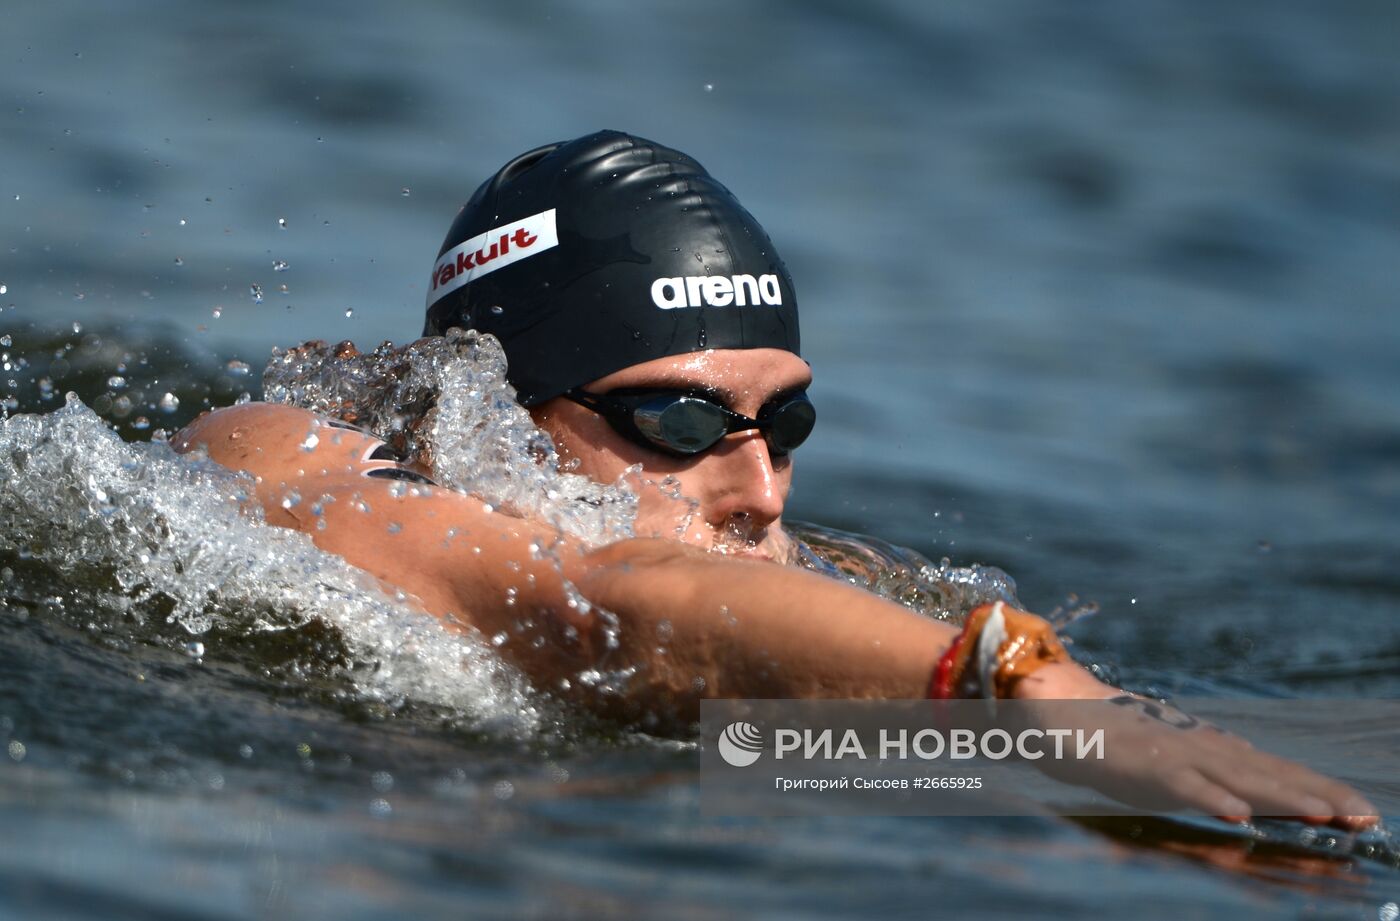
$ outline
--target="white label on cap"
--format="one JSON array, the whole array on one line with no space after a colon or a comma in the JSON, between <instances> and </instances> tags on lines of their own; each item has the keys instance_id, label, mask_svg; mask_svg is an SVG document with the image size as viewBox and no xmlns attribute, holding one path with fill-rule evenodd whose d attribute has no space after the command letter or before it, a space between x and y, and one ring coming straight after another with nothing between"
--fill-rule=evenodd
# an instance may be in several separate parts
<instances>
[{"instance_id":1,"label":"white label on cap","mask_svg":"<svg viewBox=\"0 0 1400 921\"><path fill-rule=\"evenodd\" d=\"M556 225L556 209L549 210L506 224L465 241L440 256L433 270L427 298L428 306L460 287L491 272L558 245Z\"/></svg>"}]
</instances>

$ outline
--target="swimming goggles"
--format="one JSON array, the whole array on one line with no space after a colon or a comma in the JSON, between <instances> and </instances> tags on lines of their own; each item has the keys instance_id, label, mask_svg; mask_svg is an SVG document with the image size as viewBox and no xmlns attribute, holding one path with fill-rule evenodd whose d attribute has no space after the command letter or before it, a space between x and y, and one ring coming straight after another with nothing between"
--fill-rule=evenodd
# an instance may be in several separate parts
<instances>
[{"instance_id":1,"label":"swimming goggles","mask_svg":"<svg viewBox=\"0 0 1400 921\"><path fill-rule=\"evenodd\" d=\"M750 418L733 411L702 392L635 388L614 390L606 394L595 394L575 387L561 395L603 416L620 435L642 446L681 456L692 456L712 448L728 434L756 429L762 431L773 456L784 456L806 440L815 425L815 408L804 392L780 396L762 406L756 418Z\"/></svg>"}]
</instances>

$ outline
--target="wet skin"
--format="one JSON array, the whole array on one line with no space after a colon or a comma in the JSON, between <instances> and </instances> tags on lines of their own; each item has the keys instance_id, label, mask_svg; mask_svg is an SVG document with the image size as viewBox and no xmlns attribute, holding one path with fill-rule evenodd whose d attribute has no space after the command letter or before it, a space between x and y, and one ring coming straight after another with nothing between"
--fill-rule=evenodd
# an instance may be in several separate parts
<instances>
[{"instance_id":1,"label":"wet skin","mask_svg":"<svg viewBox=\"0 0 1400 921\"><path fill-rule=\"evenodd\" d=\"M640 488L641 502L636 534L675 538L710 549L761 559L785 559L791 542L781 527L781 516L792 482L793 454L773 456L761 431L731 433L712 449L687 459L643 447L619 435L602 416L565 398L555 398L531 410L535 423L552 436L563 463L599 482L616 482L631 465L643 464L646 480L655 483L672 476L679 483L680 494L698 503L692 515L686 501L668 499L656 486ZM813 379L808 365L792 353L776 349L714 350L658 359L615 372L584 387L591 393L605 393L625 387L709 391L729 409L752 418L775 396L805 389Z\"/></svg>"},{"instance_id":2,"label":"wet skin","mask_svg":"<svg viewBox=\"0 0 1400 921\"><path fill-rule=\"evenodd\" d=\"M556 439L564 462L607 482L637 462L651 481L674 475L700 505L680 541L676 504L660 501L645 508L641 528L671 538L627 540L598 549L584 548L543 524L502 514L476 498L432 485L377 477L389 470L408 477L428 472L382 456L383 443L369 434L339 428L307 411L279 405L246 404L206 413L172 440L177 451L204 450L214 462L252 475L256 501L271 524L301 531L454 628L508 637L500 651L542 689L653 731L681 732L697 717L700 698L922 698L936 664L957 631L862 590L807 572L761 560L782 554L781 512L791 481L792 459L774 460L757 432L736 433L699 459L677 459L633 445L587 409L560 400L536 408L535 417ZM1374 809L1346 786L1253 749L1236 737L1202 728L1186 731L1152 720L1131 707L1114 707L1110 729L1125 740L1095 775L1076 780L1115 794L1143 789L1212 814L1238 819L1260 810L1353 828L1373 824ZM808 366L789 354L709 352L635 366L596 382L590 388L702 385L726 393L729 407L751 417L772 395L809 382ZM1015 684L1013 696L1028 700L1102 699L1122 695L1072 663L1050 664ZM575 680L581 671L594 668L637 670L621 694L598 693ZM750 541L740 541L740 558L700 548L735 549L727 528L738 520ZM616 617L617 625L576 604L571 587Z\"/></svg>"}]
</instances>

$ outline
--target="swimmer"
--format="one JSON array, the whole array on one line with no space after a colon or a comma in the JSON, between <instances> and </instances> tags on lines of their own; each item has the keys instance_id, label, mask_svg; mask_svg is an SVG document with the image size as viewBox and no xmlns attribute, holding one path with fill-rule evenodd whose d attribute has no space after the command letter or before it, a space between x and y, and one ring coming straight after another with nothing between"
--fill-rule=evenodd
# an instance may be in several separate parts
<instances>
[{"instance_id":1,"label":"swimmer","mask_svg":"<svg viewBox=\"0 0 1400 921\"><path fill-rule=\"evenodd\" d=\"M501 341L518 400L556 444L561 466L607 484L637 464L652 481L672 477L695 508L643 492L636 532L659 535L589 549L540 521L512 516L474 497L435 485L431 468L354 426L283 405L245 404L209 412L175 436L176 450L203 449L213 461L254 476L257 499L271 524L296 529L456 628L506 638L499 650L541 689L654 732L692 724L702 698L914 698L987 697L1036 700L1125 698L1069 659L1045 620L998 603L973 610L960 630L849 585L783 564L792 544L781 523L797 451L813 429L817 413L807 394L813 371L801 357L796 290L768 235L727 189L688 155L624 133L605 131L522 153L485 182L456 216L430 275L425 336L441 336L454 327L489 333ZM1136 790L1229 819L1282 814L1356 830L1375 823L1374 808L1351 789L1212 729L1175 727L1153 707L1114 707L1126 744L1088 781L1113 796ZM602 693L578 677L592 669L635 670L620 692Z\"/></svg>"}]
</instances>

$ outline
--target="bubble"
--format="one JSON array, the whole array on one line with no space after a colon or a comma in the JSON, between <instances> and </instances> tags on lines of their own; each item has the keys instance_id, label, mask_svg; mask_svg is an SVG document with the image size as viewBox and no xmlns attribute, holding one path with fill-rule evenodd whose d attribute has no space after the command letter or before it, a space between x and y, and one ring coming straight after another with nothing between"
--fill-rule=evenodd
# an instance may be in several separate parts
<instances>
[{"instance_id":1,"label":"bubble","mask_svg":"<svg viewBox=\"0 0 1400 921\"><path fill-rule=\"evenodd\" d=\"M139 416L130 424L133 429L143 431L150 428L151 423L147 417L143 416Z\"/></svg>"},{"instance_id":2,"label":"bubble","mask_svg":"<svg viewBox=\"0 0 1400 921\"><path fill-rule=\"evenodd\" d=\"M4 284L0 284L0 295L5 295L8 291L8 287ZM15 197L18 198L18 196Z\"/></svg>"},{"instance_id":3,"label":"bubble","mask_svg":"<svg viewBox=\"0 0 1400 921\"><path fill-rule=\"evenodd\" d=\"M216 306L211 309L211 316L216 319L220 318L222 316L223 308L220 306Z\"/></svg>"},{"instance_id":4,"label":"bubble","mask_svg":"<svg viewBox=\"0 0 1400 921\"><path fill-rule=\"evenodd\" d=\"M82 326L80 322L74 321L71 326L72 330L74 334L80 334L82 331Z\"/></svg>"},{"instance_id":5,"label":"bubble","mask_svg":"<svg viewBox=\"0 0 1400 921\"><path fill-rule=\"evenodd\" d=\"M185 218L180 218L178 221L178 225L181 226L186 226L187 222Z\"/></svg>"},{"instance_id":6,"label":"bubble","mask_svg":"<svg viewBox=\"0 0 1400 921\"><path fill-rule=\"evenodd\" d=\"M289 268L289 264L285 260L277 259L272 262L272 267L275 272L284 272Z\"/></svg>"},{"instance_id":7,"label":"bubble","mask_svg":"<svg viewBox=\"0 0 1400 921\"><path fill-rule=\"evenodd\" d=\"M6 334L0 337L0 346L9 347L12 345L12 338L10 334Z\"/></svg>"},{"instance_id":8,"label":"bubble","mask_svg":"<svg viewBox=\"0 0 1400 921\"><path fill-rule=\"evenodd\" d=\"M386 799L380 798L375 798L370 802L369 809L370 814L377 818L388 818L392 813L392 806Z\"/></svg>"},{"instance_id":9,"label":"bubble","mask_svg":"<svg viewBox=\"0 0 1400 921\"><path fill-rule=\"evenodd\" d=\"M494 315L502 315L504 311L503 307L499 305L492 305L489 309L490 313Z\"/></svg>"},{"instance_id":10,"label":"bubble","mask_svg":"<svg viewBox=\"0 0 1400 921\"><path fill-rule=\"evenodd\" d=\"M343 315L347 318L353 317L354 313L353 308L346 308Z\"/></svg>"},{"instance_id":11,"label":"bubble","mask_svg":"<svg viewBox=\"0 0 1400 921\"><path fill-rule=\"evenodd\" d=\"M509 780L501 780L492 785L492 794L496 799L504 801L513 797L515 793L515 787Z\"/></svg>"},{"instance_id":12,"label":"bubble","mask_svg":"<svg viewBox=\"0 0 1400 921\"><path fill-rule=\"evenodd\" d=\"M279 217L277 221L279 228L285 230L288 226L286 219Z\"/></svg>"},{"instance_id":13,"label":"bubble","mask_svg":"<svg viewBox=\"0 0 1400 921\"><path fill-rule=\"evenodd\" d=\"M301 451L308 452L315 450L319 443L319 437L313 428L305 437L299 446Z\"/></svg>"},{"instance_id":14,"label":"bubble","mask_svg":"<svg viewBox=\"0 0 1400 921\"><path fill-rule=\"evenodd\" d=\"M231 374L237 376L247 376L250 372L250 366L246 363L235 359L227 362L225 366L226 370Z\"/></svg>"},{"instance_id":15,"label":"bubble","mask_svg":"<svg viewBox=\"0 0 1400 921\"><path fill-rule=\"evenodd\" d=\"M198 659L202 658L205 653L205 647L203 643L198 641L190 641L185 644L184 650L191 658Z\"/></svg>"},{"instance_id":16,"label":"bubble","mask_svg":"<svg viewBox=\"0 0 1400 921\"><path fill-rule=\"evenodd\" d=\"M125 387L127 383L126 379L123 376L115 375L108 378L106 383L107 387L114 389L120 389Z\"/></svg>"},{"instance_id":17,"label":"bubble","mask_svg":"<svg viewBox=\"0 0 1400 921\"><path fill-rule=\"evenodd\" d=\"M17 762L23 761L27 753L25 745L17 740L11 740L8 745L8 753L10 758Z\"/></svg>"},{"instance_id":18,"label":"bubble","mask_svg":"<svg viewBox=\"0 0 1400 921\"><path fill-rule=\"evenodd\" d=\"M280 503L281 507L288 510L300 504L302 500L298 491L294 489L286 491Z\"/></svg>"},{"instance_id":19,"label":"bubble","mask_svg":"<svg viewBox=\"0 0 1400 921\"><path fill-rule=\"evenodd\" d=\"M371 785L376 792L383 793L390 792L394 786L394 779L391 773L387 771L377 771L372 774L371 779Z\"/></svg>"},{"instance_id":20,"label":"bubble","mask_svg":"<svg viewBox=\"0 0 1400 921\"><path fill-rule=\"evenodd\" d=\"M263 294L261 286L255 283L249 285L250 296L255 303L263 303Z\"/></svg>"},{"instance_id":21,"label":"bubble","mask_svg":"<svg viewBox=\"0 0 1400 921\"><path fill-rule=\"evenodd\" d=\"M176 256L173 263L177 266L183 266L184 262L183 258L179 256Z\"/></svg>"},{"instance_id":22,"label":"bubble","mask_svg":"<svg viewBox=\"0 0 1400 921\"><path fill-rule=\"evenodd\" d=\"M246 743L240 745L238 749L239 756L245 760L248 760L252 758L254 754L254 750L252 746Z\"/></svg>"},{"instance_id":23,"label":"bubble","mask_svg":"<svg viewBox=\"0 0 1400 921\"><path fill-rule=\"evenodd\" d=\"M401 196L406 198L411 196L411 189L408 187L403 187L401 190Z\"/></svg>"},{"instance_id":24,"label":"bubble","mask_svg":"<svg viewBox=\"0 0 1400 921\"><path fill-rule=\"evenodd\" d=\"M158 401L158 407L163 413L170 414L178 410L180 403L179 398L171 392L165 392Z\"/></svg>"},{"instance_id":25,"label":"bubble","mask_svg":"<svg viewBox=\"0 0 1400 921\"><path fill-rule=\"evenodd\" d=\"M710 83L705 83L703 86L703 91L707 93L713 92L714 88L714 84Z\"/></svg>"}]
</instances>

